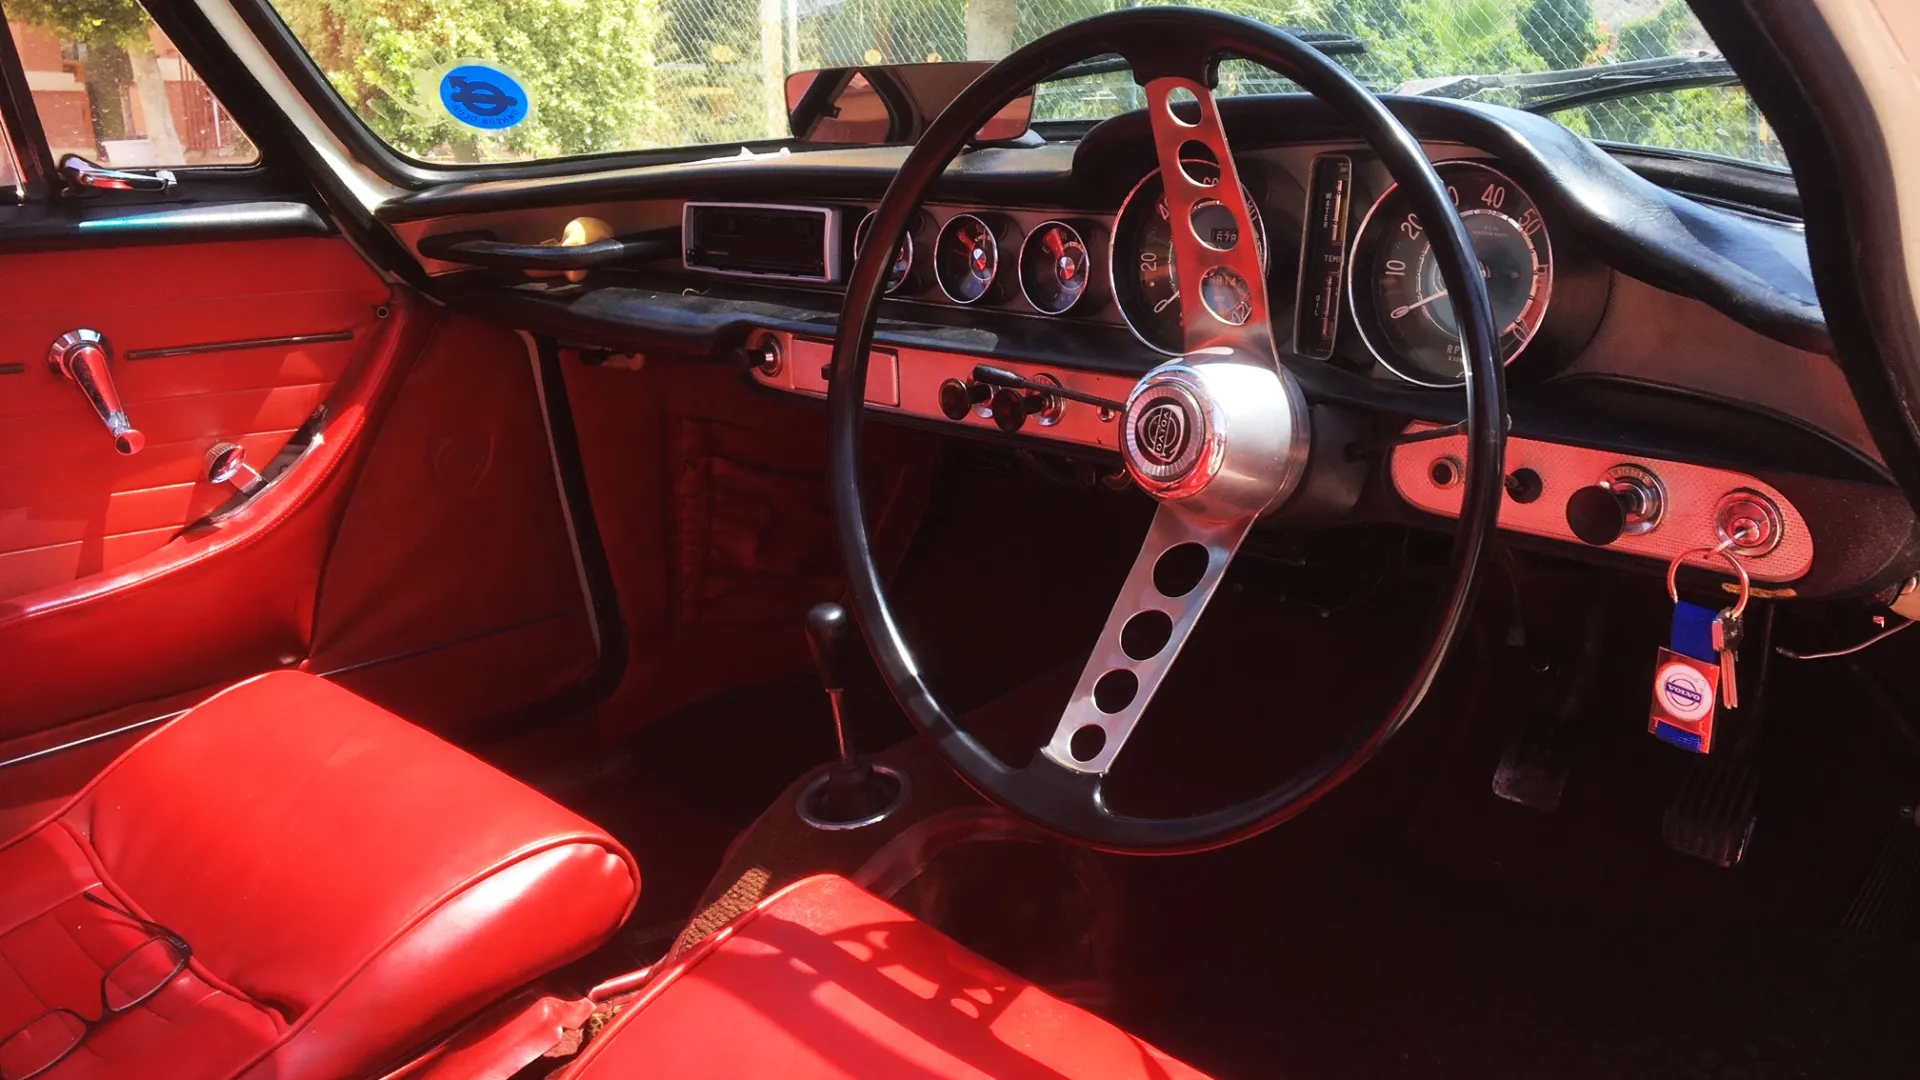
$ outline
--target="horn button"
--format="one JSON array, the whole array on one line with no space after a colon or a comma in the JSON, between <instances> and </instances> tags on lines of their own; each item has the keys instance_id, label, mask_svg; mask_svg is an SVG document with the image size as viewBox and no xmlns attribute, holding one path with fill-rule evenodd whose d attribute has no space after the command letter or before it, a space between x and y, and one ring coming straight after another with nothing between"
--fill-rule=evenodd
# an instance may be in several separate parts
<instances>
[{"instance_id":1,"label":"horn button","mask_svg":"<svg viewBox=\"0 0 1920 1080\"><path fill-rule=\"evenodd\" d=\"M1181 359L1156 367L1136 385L1128 400L1122 432L1123 455L1129 473L1142 488L1164 501L1175 501L1203 516L1235 519L1277 507L1296 488L1305 469L1310 442L1308 416L1303 396L1291 373L1276 365L1244 362L1221 349L1223 355L1199 360Z\"/></svg>"}]
</instances>

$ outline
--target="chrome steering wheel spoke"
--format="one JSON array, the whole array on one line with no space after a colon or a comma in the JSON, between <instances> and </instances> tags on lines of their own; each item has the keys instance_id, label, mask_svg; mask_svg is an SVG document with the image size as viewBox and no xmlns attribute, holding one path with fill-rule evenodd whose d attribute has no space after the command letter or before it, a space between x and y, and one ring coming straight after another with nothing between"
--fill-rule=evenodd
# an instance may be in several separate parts
<instances>
[{"instance_id":1,"label":"chrome steering wheel spoke","mask_svg":"<svg viewBox=\"0 0 1920 1080\"><path fill-rule=\"evenodd\" d=\"M1150 79L1144 88L1163 188L1181 304L1183 339L1189 359L1229 348L1245 362L1277 363L1265 275L1256 241L1259 231L1241 195L1243 189L1212 91L1193 79L1171 75ZM1210 159L1217 163L1217 177L1210 182L1193 177L1185 163ZM1177 90L1191 97L1183 106L1172 99Z\"/></svg>"},{"instance_id":2,"label":"chrome steering wheel spoke","mask_svg":"<svg viewBox=\"0 0 1920 1080\"><path fill-rule=\"evenodd\" d=\"M1062 717L1043 753L1057 764L1074 772L1103 774L1111 768L1199 620L1254 519L1253 515L1218 522L1198 517L1176 503L1162 503Z\"/></svg>"}]
</instances>

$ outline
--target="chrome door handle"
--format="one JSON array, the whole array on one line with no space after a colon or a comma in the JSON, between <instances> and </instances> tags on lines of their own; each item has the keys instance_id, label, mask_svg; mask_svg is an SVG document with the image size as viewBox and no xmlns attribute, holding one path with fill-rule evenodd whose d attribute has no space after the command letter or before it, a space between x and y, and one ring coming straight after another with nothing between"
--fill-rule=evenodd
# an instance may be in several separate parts
<instances>
[{"instance_id":1,"label":"chrome door handle","mask_svg":"<svg viewBox=\"0 0 1920 1080\"><path fill-rule=\"evenodd\" d=\"M172 170L161 169L150 172L110 169L100 166L76 154L68 154L59 162L58 173L72 186L83 189L165 193L171 191L178 183Z\"/></svg>"},{"instance_id":2,"label":"chrome door handle","mask_svg":"<svg viewBox=\"0 0 1920 1080\"><path fill-rule=\"evenodd\" d=\"M51 347L48 360L55 373L77 385L107 429L118 452L126 456L138 453L145 445L145 436L132 426L108 370L109 345L101 334L91 329L78 329L62 335Z\"/></svg>"}]
</instances>

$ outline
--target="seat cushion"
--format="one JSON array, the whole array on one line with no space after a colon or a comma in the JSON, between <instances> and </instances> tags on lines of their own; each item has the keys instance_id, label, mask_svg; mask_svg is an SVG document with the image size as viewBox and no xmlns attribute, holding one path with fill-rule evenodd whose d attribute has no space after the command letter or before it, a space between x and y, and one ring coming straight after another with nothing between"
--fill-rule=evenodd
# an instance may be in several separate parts
<instances>
[{"instance_id":1,"label":"seat cushion","mask_svg":"<svg viewBox=\"0 0 1920 1080\"><path fill-rule=\"evenodd\" d=\"M838 876L816 876L790 886L701 943L687 958L652 982L638 1003L596 1039L566 1075L568 1080L751 1077L785 1080L840 1078L997 1078L1003 1080L1079 1078L1198 1078L1203 1075L1080 1008L1056 999Z\"/></svg>"},{"instance_id":2,"label":"seat cushion","mask_svg":"<svg viewBox=\"0 0 1920 1080\"><path fill-rule=\"evenodd\" d=\"M0 1036L51 1004L98 1016L100 974L141 932L112 912L80 898L86 889L180 934L194 949L192 969L145 1006L102 1027L47 1080L75 1077L345 1079L388 1068L489 1003L592 949L619 927L637 899L639 876L630 854L604 832L498 770L366 701L313 676L278 671L232 687L173 721L128 751L55 815L0 847Z\"/></svg>"}]
</instances>

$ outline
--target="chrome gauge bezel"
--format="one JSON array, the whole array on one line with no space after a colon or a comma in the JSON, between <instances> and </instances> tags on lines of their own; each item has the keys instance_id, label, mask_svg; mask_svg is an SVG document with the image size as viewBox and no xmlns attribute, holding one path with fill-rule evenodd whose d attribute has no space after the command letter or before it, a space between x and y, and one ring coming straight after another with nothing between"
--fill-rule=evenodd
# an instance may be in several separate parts
<instances>
[{"instance_id":1,"label":"chrome gauge bezel","mask_svg":"<svg viewBox=\"0 0 1920 1080\"><path fill-rule=\"evenodd\" d=\"M888 277L883 286L884 295L894 295L912 278L917 259L913 226L911 221L902 236L901 246L906 254L906 268L901 272L898 280L892 280L890 268ZM854 255L857 260L862 249L864 236L875 217L876 211L869 210L862 218L856 227L854 237Z\"/></svg>"},{"instance_id":2,"label":"chrome gauge bezel","mask_svg":"<svg viewBox=\"0 0 1920 1080\"><path fill-rule=\"evenodd\" d=\"M1034 226L1022 240L1016 260L1016 276L1023 298L1038 313L1049 316L1061 316L1070 312L1084 300L1090 290L1093 267L1092 252L1081 233L1067 222L1056 219L1049 219ZM1065 231L1073 242L1079 246L1087 260L1087 281L1066 305L1057 309L1044 308L1034 297L1024 272L1028 248L1039 235L1051 228L1057 228Z\"/></svg>"},{"instance_id":3,"label":"chrome gauge bezel","mask_svg":"<svg viewBox=\"0 0 1920 1080\"><path fill-rule=\"evenodd\" d=\"M1123 236L1121 226L1131 205L1139 193L1147 184L1160 176L1161 169L1156 167L1141 177L1129 191L1112 219L1107 255L1109 293L1123 322L1136 339L1154 352L1168 356L1182 356L1183 351L1164 348L1148 339L1128 313L1117 279ZM1250 187L1242 180L1242 192L1252 210L1259 232L1258 241L1263 275L1271 275L1271 249L1265 214L1261 211ZM1182 158L1183 162L1211 165L1216 163L1197 158Z\"/></svg>"},{"instance_id":4,"label":"chrome gauge bezel","mask_svg":"<svg viewBox=\"0 0 1920 1080\"><path fill-rule=\"evenodd\" d=\"M1398 191L1398 182L1390 185L1375 199L1353 234L1346 271L1346 306L1360 339L1377 362L1402 381L1418 386L1435 389L1456 389L1464 385L1464 377L1457 380L1440 380L1428 372L1404 370L1396 350L1377 345L1358 307L1358 300L1363 249L1368 250L1368 232L1378 211ZM1542 227L1530 242L1540 249L1548 269L1545 296L1540 302L1540 316L1537 323L1510 355L1504 358L1503 366L1511 366L1538 337L1550 313L1557 271L1553 253L1550 228ZM1539 203L1525 187L1483 159L1458 158L1434 163L1437 171L1445 181L1445 170L1469 165L1490 174L1516 189L1538 210ZM1496 329L1503 338L1509 326ZM1416 367L1409 360L1406 367ZM1364 285L1371 289L1371 280Z\"/></svg>"},{"instance_id":5,"label":"chrome gauge bezel","mask_svg":"<svg viewBox=\"0 0 1920 1080\"><path fill-rule=\"evenodd\" d=\"M977 214L966 212L958 212L943 220L935 236L932 271L936 283L948 300L958 305L970 306L983 300L993 292L1002 265L998 239L989 222ZM969 299L962 299L954 295L940 269L940 256L948 230L963 219L972 220L981 227L986 237L992 262L992 271L979 295Z\"/></svg>"}]
</instances>

